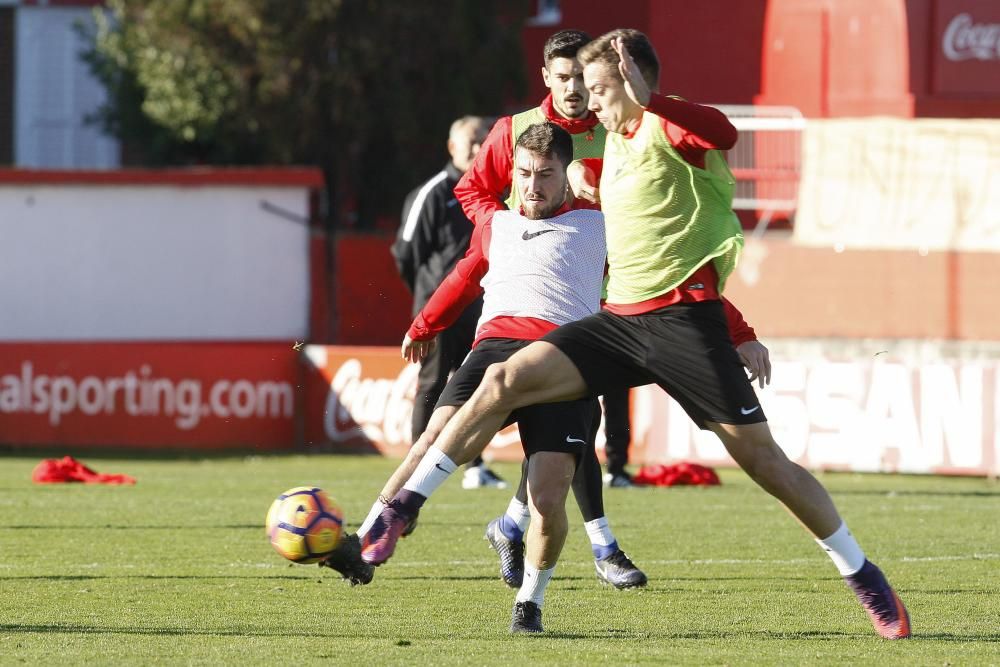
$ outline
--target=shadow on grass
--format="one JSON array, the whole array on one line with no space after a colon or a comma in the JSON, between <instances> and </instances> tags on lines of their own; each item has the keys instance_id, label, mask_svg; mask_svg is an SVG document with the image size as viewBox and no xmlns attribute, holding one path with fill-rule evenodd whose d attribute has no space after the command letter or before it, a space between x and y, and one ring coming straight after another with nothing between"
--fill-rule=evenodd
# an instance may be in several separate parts
<instances>
[{"instance_id":1,"label":"shadow on grass","mask_svg":"<svg viewBox=\"0 0 1000 667\"><path fill-rule=\"evenodd\" d=\"M499 577L496 575L451 575L429 574L427 575L407 575L399 576L395 575L391 576L391 581L444 581L467 582L480 581L499 582ZM572 577L561 577L560 581L571 578Z\"/></svg>"},{"instance_id":2,"label":"shadow on grass","mask_svg":"<svg viewBox=\"0 0 1000 667\"><path fill-rule=\"evenodd\" d=\"M124 525L102 524L51 525L39 524L24 524L0 526L4 529L13 530L42 530L49 531L56 530L79 531L86 531L98 529L105 530L243 530L251 529L263 531L263 522L251 524L234 524L212 525L195 523L183 525ZM477 528L484 527L486 523L478 522L441 522L425 521L421 518L420 527L442 526L449 528L457 528L466 527ZM347 525L360 525L349 523Z\"/></svg>"},{"instance_id":3,"label":"shadow on grass","mask_svg":"<svg viewBox=\"0 0 1000 667\"><path fill-rule=\"evenodd\" d=\"M846 490L830 489L830 494L834 496L842 495L847 496L902 497L921 497L925 496L934 497L995 497L1000 498L1000 490L995 491L977 490L955 491L921 490L886 490L882 491L876 490Z\"/></svg>"},{"instance_id":4,"label":"shadow on grass","mask_svg":"<svg viewBox=\"0 0 1000 667\"><path fill-rule=\"evenodd\" d=\"M336 580L341 576L337 574L329 574L325 572L315 572L312 576L290 575L261 575L257 576L239 575L230 576L226 575L43 575L0 577L0 581L65 581L130 580L250 580L269 581L280 580L309 581L326 578L332 581Z\"/></svg>"},{"instance_id":5,"label":"shadow on grass","mask_svg":"<svg viewBox=\"0 0 1000 667\"><path fill-rule=\"evenodd\" d=\"M252 630L236 630L197 628L118 628L112 627L63 624L0 624L0 632L15 632L32 634L39 633L146 635L181 636L224 636L257 637L309 637L314 636L335 638L336 637L353 637L348 633L338 634L311 629L306 631L276 630L272 631Z\"/></svg>"},{"instance_id":6,"label":"shadow on grass","mask_svg":"<svg viewBox=\"0 0 1000 667\"><path fill-rule=\"evenodd\" d=\"M646 631L639 632L625 629L609 629L602 631L597 631L592 634L552 632L540 636L552 639L615 639L627 641L646 640L662 641L669 640L755 639L762 640L816 639L826 641L860 637L857 633L829 631L807 631L792 633L784 633L773 631L735 631L731 632L711 631L693 631L657 633Z\"/></svg>"},{"instance_id":7,"label":"shadow on grass","mask_svg":"<svg viewBox=\"0 0 1000 667\"><path fill-rule=\"evenodd\" d=\"M88 531L96 529L107 530L169 530L173 531L184 530L199 530L203 529L214 530L242 530L246 529L263 530L262 524L201 525L197 524L177 525L113 525L109 524L97 525L52 525L34 524L32 525L19 525L3 526L4 529L15 530L43 530L47 531L58 530L73 530Z\"/></svg>"},{"instance_id":8,"label":"shadow on grass","mask_svg":"<svg viewBox=\"0 0 1000 667\"><path fill-rule=\"evenodd\" d=\"M119 628L107 626L64 624L26 624L6 623L0 625L0 632L31 634L101 634L155 636L224 636L247 637L302 637L357 638L357 633L346 632L336 633L327 629L311 628L302 631L282 629L268 630L251 629L245 630L165 627L159 628ZM868 633L859 633L820 631L810 631L787 633L772 631L730 631L636 632L631 629L611 629L589 633L551 632L529 638L534 640L547 639L593 640L598 639L627 641L646 640L662 641L671 640L782 640L810 640L827 641L845 639L874 638ZM910 641L977 642L1000 643L1000 633L985 634L931 633L916 636ZM467 638L471 640L482 641L483 637L476 635Z\"/></svg>"}]
</instances>

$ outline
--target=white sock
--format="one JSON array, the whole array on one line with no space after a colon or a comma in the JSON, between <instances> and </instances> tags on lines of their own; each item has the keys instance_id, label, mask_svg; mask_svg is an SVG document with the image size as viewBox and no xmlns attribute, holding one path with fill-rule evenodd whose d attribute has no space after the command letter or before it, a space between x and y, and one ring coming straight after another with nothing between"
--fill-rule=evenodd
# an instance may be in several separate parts
<instances>
[{"instance_id":1,"label":"white sock","mask_svg":"<svg viewBox=\"0 0 1000 667\"><path fill-rule=\"evenodd\" d=\"M404 485L404 489L418 493L427 498L457 469L457 465L443 452L435 447L430 447L421 460L414 472Z\"/></svg>"},{"instance_id":2,"label":"white sock","mask_svg":"<svg viewBox=\"0 0 1000 667\"><path fill-rule=\"evenodd\" d=\"M511 500L505 513L517 526L521 533L525 533L530 522L530 512L528 506L514 497Z\"/></svg>"},{"instance_id":3,"label":"white sock","mask_svg":"<svg viewBox=\"0 0 1000 667\"><path fill-rule=\"evenodd\" d=\"M858 572L864 564L866 558L864 553L843 521L841 525L832 535L824 539L816 539L817 543L825 550L833 561L842 576L847 576Z\"/></svg>"},{"instance_id":4,"label":"white sock","mask_svg":"<svg viewBox=\"0 0 1000 667\"><path fill-rule=\"evenodd\" d=\"M377 500L373 505L370 511L362 524L359 528L356 533L359 538L363 538L370 529L375 520L381 512L386 506L381 500Z\"/></svg>"},{"instance_id":5,"label":"white sock","mask_svg":"<svg viewBox=\"0 0 1000 667\"><path fill-rule=\"evenodd\" d=\"M616 541L614 536L610 528L606 517L603 516L591 521L585 522L584 526L592 545L599 546L609 546Z\"/></svg>"},{"instance_id":6,"label":"white sock","mask_svg":"<svg viewBox=\"0 0 1000 667\"><path fill-rule=\"evenodd\" d=\"M555 567L544 570L540 570L531 564L526 562L524 572L522 585L516 595L516 601L523 602L529 601L533 602L541 608L543 604L545 589L552 577Z\"/></svg>"}]
</instances>

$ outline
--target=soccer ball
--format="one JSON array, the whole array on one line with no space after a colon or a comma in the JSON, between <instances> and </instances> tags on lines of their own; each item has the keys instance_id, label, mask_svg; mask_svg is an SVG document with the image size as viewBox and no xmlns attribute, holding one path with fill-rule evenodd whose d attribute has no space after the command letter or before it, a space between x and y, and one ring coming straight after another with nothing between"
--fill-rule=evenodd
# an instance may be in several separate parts
<instances>
[{"instance_id":1,"label":"soccer ball","mask_svg":"<svg viewBox=\"0 0 1000 667\"><path fill-rule=\"evenodd\" d=\"M318 562L331 553L338 545L342 535L343 513L338 504L319 488L304 486L290 489L277 497L272 504L267 514L266 523L267 534L272 546L280 555L294 562L305 564Z\"/></svg>"}]
</instances>

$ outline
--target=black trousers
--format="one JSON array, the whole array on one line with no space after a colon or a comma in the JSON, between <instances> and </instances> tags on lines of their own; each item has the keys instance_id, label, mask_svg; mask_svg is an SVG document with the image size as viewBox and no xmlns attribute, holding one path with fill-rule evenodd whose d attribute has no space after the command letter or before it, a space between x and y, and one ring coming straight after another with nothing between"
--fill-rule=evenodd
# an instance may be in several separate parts
<instances>
[{"instance_id":1,"label":"black trousers","mask_svg":"<svg viewBox=\"0 0 1000 667\"><path fill-rule=\"evenodd\" d=\"M421 362L414 401L411 426L412 442L415 442L426 429L437 402L451 373L458 369L469 352L475 336L476 326L482 307L482 301L477 301L467 308L453 326L438 335L436 349ZM479 456L468 465L480 465L484 460Z\"/></svg>"},{"instance_id":2,"label":"black trousers","mask_svg":"<svg viewBox=\"0 0 1000 667\"><path fill-rule=\"evenodd\" d=\"M617 388L606 393L603 397L606 442L605 447L606 463L608 472L612 474L622 474L628 462L630 441L630 390Z\"/></svg>"}]
</instances>

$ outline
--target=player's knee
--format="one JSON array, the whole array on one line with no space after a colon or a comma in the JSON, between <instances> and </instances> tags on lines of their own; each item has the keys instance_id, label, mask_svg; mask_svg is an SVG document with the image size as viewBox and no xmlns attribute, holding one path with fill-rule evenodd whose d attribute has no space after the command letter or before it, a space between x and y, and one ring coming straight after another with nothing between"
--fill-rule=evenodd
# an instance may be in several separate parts
<instances>
[{"instance_id":1,"label":"player's knee","mask_svg":"<svg viewBox=\"0 0 1000 667\"><path fill-rule=\"evenodd\" d=\"M490 392L491 396L496 404L501 405L517 393L518 387L516 382L517 374L505 363L497 363L488 367L481 383L485 390Z\"/></svg>"},{"instance_id":2,"label":"player's knee","mask_svg":"<svg viewBox=\"0 0 1000 667\"><path fill-rule=\"evenodd\" d=\"M558 520L560 514L564 514L565 510L566 494L565 490L555 489L541 489L533 493L532 498L532 504L533 508L537 514L537 518L542 521L543 526Z\"/></svg>"}]
</instances>

